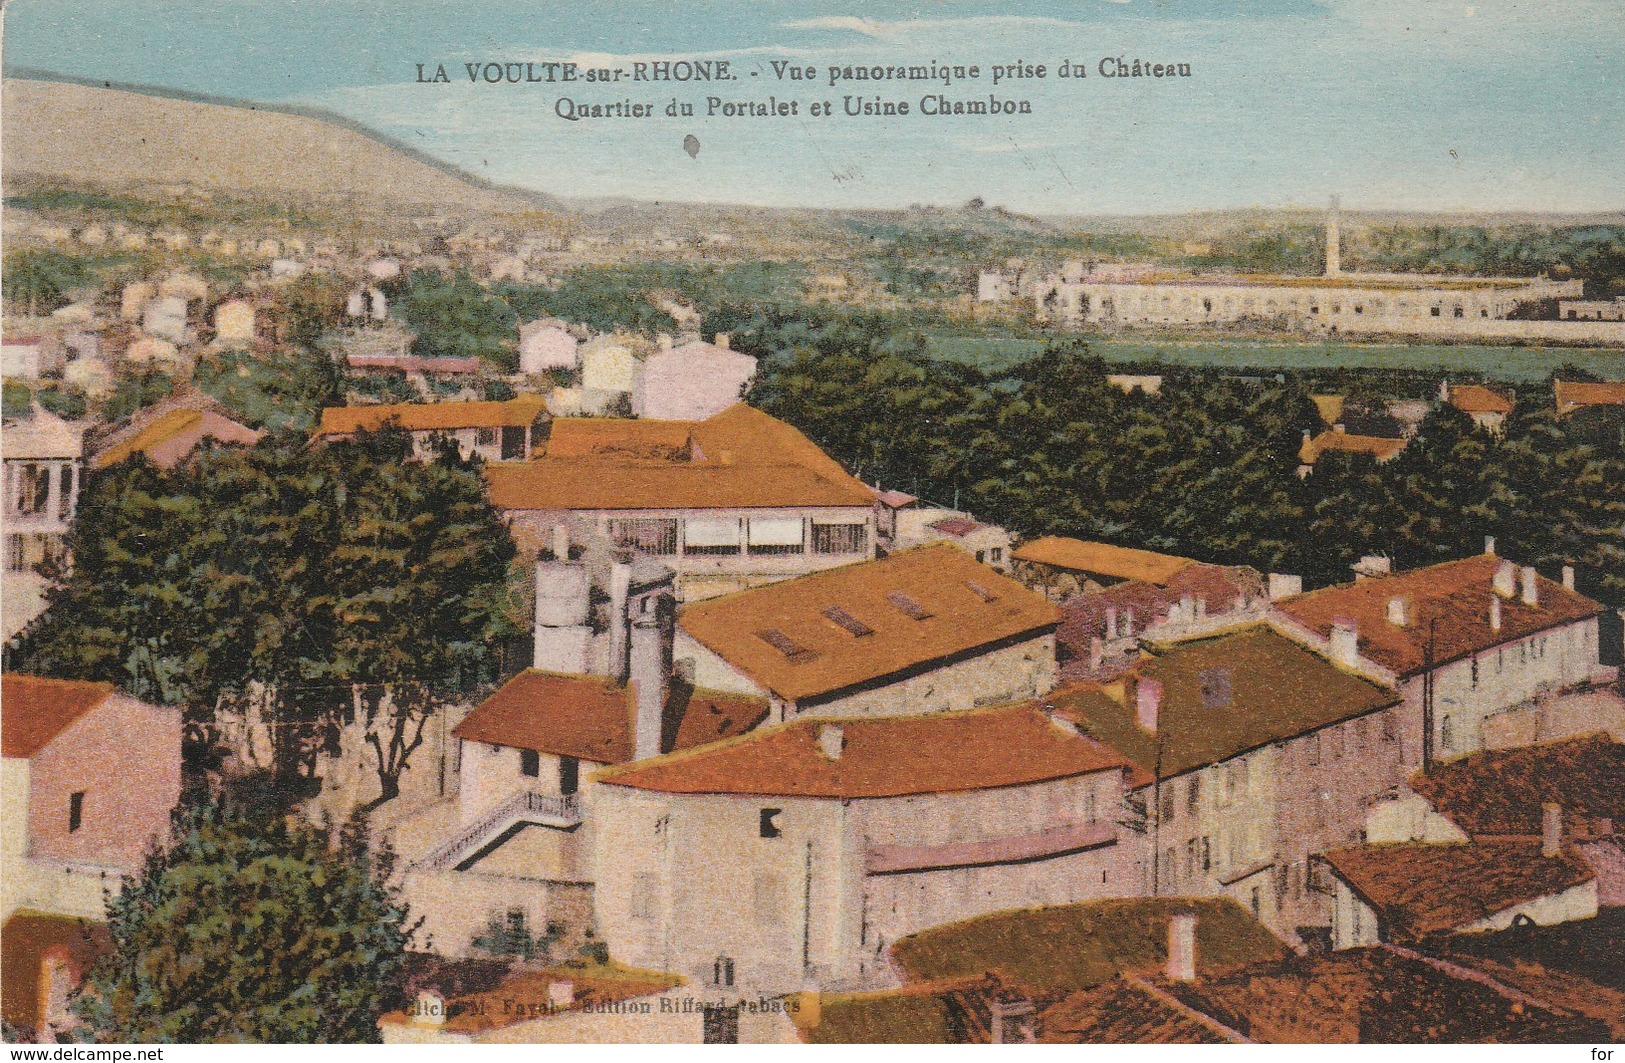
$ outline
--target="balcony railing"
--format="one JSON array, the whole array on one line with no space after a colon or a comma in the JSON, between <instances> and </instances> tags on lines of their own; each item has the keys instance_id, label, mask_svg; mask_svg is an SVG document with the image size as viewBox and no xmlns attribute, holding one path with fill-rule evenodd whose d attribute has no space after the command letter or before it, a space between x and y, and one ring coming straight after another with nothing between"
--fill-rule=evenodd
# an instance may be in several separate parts
<instances>
[{"instance_id":1,"label":"balcony railing","mask_svg":"<svg viewBox=\"0 0 1625 1063\"><path fill-rule=\"evenodd\" d=\"M483 854L485 849L510 829L521 824L530 823L567 829L578 827L582 820L578 795L557 796L526 791L516 794L471 824L460 830L415 865L422 870L462 870Z\"/></svg>"}]
</instances>

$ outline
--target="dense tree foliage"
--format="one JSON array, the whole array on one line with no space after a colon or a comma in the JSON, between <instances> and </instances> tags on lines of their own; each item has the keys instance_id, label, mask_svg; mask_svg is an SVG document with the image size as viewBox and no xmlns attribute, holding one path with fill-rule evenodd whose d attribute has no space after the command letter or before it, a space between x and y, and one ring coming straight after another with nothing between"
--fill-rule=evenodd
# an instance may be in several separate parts
<instances>
[{"instance_id":1,"label":"dense tree foliage","mask_svg":"<svg viewBox=\"0 0 1625 1063\"><path fill-rule=\"evenodd\" d=\"M249 425L274 430L308 431L318 422L322 407L341 404L341 372L335 360L309 348L281 345L257 352L229 349L209 354L199 360L193 383L229 408Z\"/></svg>"},{"instance_id":2,"label":"dense tree foliage","mask_svg":"<svg viewBox=\"0 0 1625 1063\"><path fill-rule=\"evenodd\" d=\"M505 592L513 541L485 498L481 474L449 447L433 462L406 461L409 442L403 433L385 432L307 451L298 440L250 449L207 447L169 473L133 458L88 480L69 544L75 563L42 621L20 640L11 666L44 674L107 680L148 701L186 706L191 740L198 748L212 747L221 713L270 722L275 744L258 759L288 776L309 771L317 739L334 726L362 722L385 800L391 797L433 707L491 677L493 647L511 632Z\"/></svg>"},{"instance_id":3,"label":"dense tree foliage","mask_svg":"<svg viewBox=\"0 0 1625 1063\"><path fill-rule=\"evenodd\" d=\"M109 900L107 915L112 948L92 970L73 1005L96 1040L129 1043L350 1043L378 1041L378 1016L397 1005L410 932L406 912L386 884L391 856L369 852L363 830L353 823L335 838L297 819L266 811L264 804L224 800L190 804L177 814L170 842L149 854L142 871Z\"/></svg>"},{"instance_id":4,"label":"dense tree foliage","mask_svg":"<svg viewBox=\"0 0 1625 1063\"><path fill-rule=\"evenodd\" d=\"M514 342L518 321L514 309L499 297L488 292L461 270L449 274L430 271L414 271L400 291L398 303L399 315L417 334L413 352L423 356L480 357L509 372L518 367Z\"/></svg>"},{"instance_id":5,"label":"dense tree foliage","mask_svg":"<svg viewBox=\"0 0 1625 1063\"><path fill-rule=\"evenodd\" d=\"M801 428L863 478L968 509L1024 534L1069 534L1304 575L1314 585L1346 579L1348 565L1367 553L1384 553L1405 568L1473 553L1493 534L1507 552L1551 571L1565 562L1578 564L1582 588L1613 602L1625 602L1625 452L1615 435L1554 417L1550 390L1525 392L1500 438L1487 432L1451 406L1432 412L1399 457L1382 465L1365 456L1325 454L1307 480L1296 475L1303 432L1323 429L1304 380L1285 373L1249 380L1202 370L1168 371L1160 396L1124 392L1107 381L1108 366L1078 341L1052 345L1038 356L996 374L930 360L920 339L854 313L801 319L757 313L734 318L736 344L766 357L752 400Z\"/></svg>"}]
</instances>

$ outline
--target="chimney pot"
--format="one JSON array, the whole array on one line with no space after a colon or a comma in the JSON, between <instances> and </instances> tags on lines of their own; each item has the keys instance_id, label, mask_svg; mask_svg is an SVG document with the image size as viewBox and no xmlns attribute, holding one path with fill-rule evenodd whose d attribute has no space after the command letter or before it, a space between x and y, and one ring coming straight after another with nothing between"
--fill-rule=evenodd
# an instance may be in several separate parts
<instances>
[{"instance_id":1,"label":"chimney pot","mask_svg":"<svg viewBox=\"0 0 1625 1063\"><path fill-rule=\"evenodd\" d=\"M1407 604L1404 598L1395 596L1389 599L1387 606L1387 618L1389 623L1399 627L1407 626Z\"/></svg>"},{"instance_id":2,"label":"chimney pot","mask_svg":"<svg viewBox=\"0 0 1625 1063\"><path fill-rule=\"evenodd\" d=\"M1163 690L1160 682L1153 679L1141 679L1136 686L1136 717L1138 726L1142 729L1153 733L1157 731Z\"/></svg>"},{"instance_id":3,"label":"chimney pot","mask_svg":"<svg viewBox=\"0 0 1625 1063\"><path fill-rule=\"evenodd\" d=\"M1344 618L1333 620L1330 633L1330 654L1333 661L1348 667L1356 667L1359 661L1358 640L1358 628L1355 620Z\"/></svg>"},{"instance_id":4,"label":"chimney pot","mask_svg":"<svg viewBox=\"0 0 1625 1063\"><path fill-rule=\"evenodd\" d=\"M1495 556L1496 540L1494 536L1485 536L1484 541L1484 554L1490 556Z\"/></svg>"},{"instance_id":5,"label":"chimney pot","mask_svg":"<svg viewBox=\"0 0 1625 1063\"><path fill-rule=\"evenodd\" d=\"M714 346L724 350L731 350L731 333L720 332L715 335Z\"/></svg>"},{"instance_id":6,"label":"chimney pot","mask_svg":"<svg viewBox=\"0 0 1625 1063\"><path fill-rule=\"evenodd\" d=\"M1492 594L1490 601L1489 623L1492 631L1500 631L1502 624L1502 614L1501 597Z\"/></svg>"},{"instance_id":7,"label":"chimney pot","mask_svg":"<svg viewBox=\"0 0 1625 1063\"><path fill-rule=\"evenodd\" d=\"M1536 579L1536 570L1529 566L1524 566L1521 571L1521 599L1524 605L1534 606L1538 604L1538 589Z\"/></svg>"},{"instance_id":8,"label":"chimney pot","mask_svg":"<svg viewBox=\"0 0 1625 1063\"><path fill-rule=\"evenodd\" d=\"M824 756L831 760L838 760L844 751L845 740L844 729L841 725L827 724L820 727L818 733L818 742L820 750Z\"/></svg>"},{"instance_id":9,"label":"chimney pot","mask_svg":"<svg viewBox=\"0 0 1625 1063\"><path fill-rule=\"evenodd\" d=\"M1493 578L1494 592L1502 597L1510 598L1515 592L1515 586L1517 567L1511 561L1503 561L1497 568Z\"/></svg>"},{"instance_id":10,"label":"chimney pot","mask_svg":"<svg viewBox=\"0 0 1625 1063\"><path fill-rule=\"evenodd\" d=\"M1550 859L1561 854L1563 829L1563 814L1561 806L1553 801L1543 805L1542 828L1542 855Z\"/></svg>"},{"instance_id":11,"label":"chimney pot","mask_svg":"<svg viewBox=\"0 0 1625 1063\"><path fill-rule=\"evenodd\" d=\"M1171 981L1188 983L1194 981L1196 976L1196 939L1197 917L1194 912L1175 913L1170 919L1167 969L1166 974Z\"/></svg>"},{"instance_id":12,"label":"chimney pot","mask_svg":"<svg viewBox=\"0 0 1625 1063\"><path fill-rule=\"evenodd\" d=\"M1575 568L1571 565L1564 565L1562 568L1562 584L1565 589L1571 591L1575 590Z\"/></svg>"},{"instance_id":13,"label":"chimney pot","mask_svg":"<svg viewBox=\"0 0 1625 1063\"><path fill-rule=\"evenodd\" d=\"M1296 575L1277 573L1270 573L1268 579L1268 597L1273 601L1295 596L1302 593L1302 577Z\"/></svg>"}]
</instances>

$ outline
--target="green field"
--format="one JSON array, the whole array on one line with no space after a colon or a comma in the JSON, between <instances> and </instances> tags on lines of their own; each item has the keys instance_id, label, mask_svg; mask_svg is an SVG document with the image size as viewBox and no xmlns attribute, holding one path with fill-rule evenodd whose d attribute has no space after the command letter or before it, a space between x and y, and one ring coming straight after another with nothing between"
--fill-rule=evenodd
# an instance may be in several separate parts
<instances>
[{"instance_id":1,"label":"green field","mask_svg":"<svg viewBox=\"0 0 1625 1063\"><path fill-rule=\"evenodd\" d=\"M1590 348L1324 342L1275 342L1251 339L1186 340L1158 339L1130 340L1087 336L1093 350L1110 361L1130 363L1160 363L1240 369L1343 369L1354 368L1447 371L1510 381L1538 381L1566 362L1609 380L1625 376L1625 351ZM934 353L943 358L964 361L993 371L1040 351L1046 340L1036 338L937 332L927 337Z\"/></svg>"}]
</instances>

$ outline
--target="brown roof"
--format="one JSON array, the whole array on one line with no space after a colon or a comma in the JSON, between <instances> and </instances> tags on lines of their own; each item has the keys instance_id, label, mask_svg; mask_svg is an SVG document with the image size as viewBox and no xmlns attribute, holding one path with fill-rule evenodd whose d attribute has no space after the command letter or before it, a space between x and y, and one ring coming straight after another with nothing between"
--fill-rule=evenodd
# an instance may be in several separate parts
<instances>
[{"instance_id":1,"label":"brown roof","mask_svg":"<svg viewBox=\"0 0 1625 1063\"><path fill-rule=\"evenodd\" d=\"M1185 1005L1237 1031L1255 1042L1305 1044L1354 1043L1462 1043L1485 1042L1536 1043L1607 1039L1607 1026L1449 963L1399 949L1371 948L1308 956L1242 968L1191 983L1156 982L1156 988Z\"/></svg>"},{"instance_id":2,"label":"brown roof","mask_svg":"<svg viewBox=\"0 0 1625 1063\"><path fill-rule=\"evenodd\" d=\"M1285 948L1251 913L1229 897L1199 898L1142 897L1003 911L929 928L903 937L891 946L891 959L909 981L948 980L997 970L1042 996L1091 989L1122 974L1155 972L1167 964L1170 917L1179 913L1196 913L1198 973L1209 974L1283 957Z\"/></svg>"},{"instance_id":3,"label":"brown roof","mask_svg":"<svg viewBox=\"0 0 1625 1063\"><path fill-rule=\"evenodd\" d=\"M1517 905L1592 881L1596 874L1577 852L1568 848L1555 857L1543 857L1538 841L1459 844L1407 843L1350 847L1326 852L1323 858L1350 887L1376 910L1392 940L1412 940L1434 933L1457 930Z\"/></svg>"},{"instance_id":4,"label":"brown roof","mask_svg":"<svg viewBox=\"0 0 1625 1063\"><path fill-rule=\"evenodd\" d=\"M545 456L528 462L495 464L486 467L492 502L500 510L566 510L871 507L875 494L793 427L741 403L703 421L562 419L553 423Z\"/></svg>"},{"instance_id":5,"label":"brown roof","mask_svg":"<svg viewBox=\"0 0 1625 1063\"><path fill-rule=\"evenodd\" d=\"M0 743L5 757L28 758L39 752L69 726L115 693L113 686L107 683L62 680L7 673L0 680Z\"/></svg>"},{"instance_id":6,"label":"brown roof","mask_svg":"<svg viewBox=\"0 0 1625 1063\"><path fill-rule=\"evenodd\" d=\"M1080 683L1059 688L1046 699L1084 731L1119 750L1147 773L1155 771L1159 761L1163 778L1225 760L1255 748L1397 704L1397 693L1343 670L1259 622L1226 634L1159 647L1121 680L1112 684ZM1162 684L1157 733L1138 726L1136 684L1149 679ZM1220 695L1226 699L1222 704L1206 705Z\"/></svg>"},{"instance_id":7,"label":"brown roof","mask_svg":"<svg viewBox=\"0 0 1625 1063\"><path fill-rule=\"evenodd\" d=\"M1540 836L1544 805L1552 801L1563 809L1565 832L1587 833L1593 821L1604 818L1625 825L1625 746L1604 732L1560 741L1507 750L1482 752L1434 767L1430 774L1418 774L1409 785L1469 835Z\"/></svg>"},{"instance_id":8,"label":"brown roof","mask_svg":"<svg viewBox=\"0 0 1625 1063\"><path fill-rule=\"evenodd\" d=\"M1625 381L1597 382L1570 382L1558 380L1554 384L1556 412L1560 415L1571 413L1578 409L1591 406L1625 405Z\"/></svg>"},{"instance_id":9,"label":"brown roof","mask_svg":"<svg viewBox=\"0 0 1625 1063\"><path fill-rule=\"evenodd\" d=\"M1450 385L1449 390L1449 401L1456 408L1467 413L1493 413L1506 414L1513 411L1513 403L1503 395L1487 387L1480 385L1467 384L1465 385Z\"/></svg>"},{"instance_id":10,"label":"brown roof","mask_svg":"<svg viewBox=\"0 0 1625 1063\"><path fill-rule=\"evenodd\" d=\"M460 739L574 757L603 765L630 762L634 755L633 713L630 690L610 677L554 673L532 669L521 672L469 713L452 731ZM675 733L661 745L663 749L683 749L746 732L761 722L769 710L765 698L700 690L674 685L666 705L667 730Z\"/></svg>"},{"instance_id":11,"label":"brown roof","mask_svg":"<svg viewBox=\"0 0 1625 1063\"><path fill-rule=\"evenodd\" d=\"M1074 681L1090 678L1091 640L1106 637L1108 610L1116 610L1119 638L1127 638L1131 612L1134 634L1142 633L1153 620L1165 618L1169 608L1187 597L1203 601L1209 617L1237 609L1250 600L1262 601L1267 595L1263 577L1252 568L1190 563L1163 586L1132 579L1094 592L1072 597L1061 603L1062 621L1057 631L1062 680Z\"/></svg>"},{"instance_id":12,"label":"brown roof","mask_svg":"<svg viewBox=\"0 0 1625 1063\"><path fill-rule=\"evenodd\" d=\"M1072 571L1100 575L1120 580L1138 580L1157 585L1164 585L1177 574L1195 563L1190 559L1143 550L1056 536L1046 536L1021 545L1012 552L1012 557L1019 560Z\"/></svg>"},{"instance_id":13,"label":"brown roof","mask_svg":"<svg viewBox=\"0 0 1625 1063\"><path fill-rule=\"evenodd\" d=\"M1314 465L1321 455L1329 451L1370 454L1380 462L1389 460L1398 455L1405 447L1406 439L1361 435L1333 430L1324 432L1302 442L1299 453L1300 462L1307 465Z\"/></svg>"},{"instance_id":14,"label":"brown roof","mask_svg":"<svg viewBox=\"0 0 1625 1063\"><path fill-rule=\"evenodd\" d=\"M349 435L361 430L376 431L392 420L408 431L450 431L468 428L529 427L546 409L545 400L539 396L520 396L511 400L429 403L386 404L324 408L317 436Z\"/></svg>"},{"instance_id":15,"label":"brown roof","mask_svg":"<svg viewBox=\"0 0 1625 1063\"><path fill-rule=\"evenodd\" d=\"M1345 397L1341 395L1329 394L1310 395L1311 400L1314 404L1321 419L1327 424L1334 424L1341 421L1345 403Z\"/></svg>"},{"instance_id":16,"label":"brown roof","mask_svg":"<svg viewBox=\"0 0 1625 1063\"><path fill-rule=\"evenodd\" d=\"M1433 641L1432 658L1437 666L1562 625L1595 616L1602 608L1599 604L1552 581L1537 576L1537 605L1524 605L1517 594L1502 599L1500 630L1489 627L1493 578L1503 560L1492 555L1481 555L1378 578L1371 578L1294 596L1277 603L1278 611L1326 639L1335 620L1355 621L1362 656L1403 677L1422 671L1430 637ZM1413 622L1401 627L1387 621L1389 603L1396 598L1406 599ZM1521 589L1521 576L1513 581Z\"/></svg>"},{"instance_id":17,"label":"brown roof","mask_svg":"<svg viewBox=\"0 0 1625 1063\"><path fill-rule=\"evenodd\" d=\"M75 982L86 974L99 956L110 948L111 938L105 926L84 920L22 909L11 915L0 929L0 1009L6 1022L17 1027L37 1031L46 1018L41 1011L41 975L44 961L49 954L65 961Z\"/></svg>"},{"instance_id":18,"label":"brown roof","mask_svg":"<svg viewBox=\"0 0 1625 1063\"><path fill-rule=\"evenodd\" d=\"M546 968L516 970L493 989L462 994L446 1000L447 1021L430 1029L452 1034L475 1035L560 1013L585 1011L667 991L684 983L681 977L671 974L612 965L560 965ZM550 1003L550 986L568 981L575 990L570 1005L560 1008ZM411 1018L401 1010L382 1015L379 1022L398 1026L411 1024Z\"/></svg>"},{"instance_id":19,"label":"brown roof","mask_svg":"<svg viewBox=\"0 0 1625 1063\"><path fill-rule=\"evenodd\" d=\"M882 560L852 564L693 604L679 617L683 630L762 688L789 700L800 700L876 681L1013 638L1039 635L1056 626L1060 614L1055 605L946 542L903 551Z\"/></svg>"},{"instance_id":20,"label":"brown roof","mask_svg":"<svg viewBox=\"0 0 1625 1063\"><path fill-rule=\"evenodd\" d=\"M600 772L599 782L667 793L746 794L830 798L866 799L1016 786L1127 767L1127 762L1114 751L1060 726L1031 705L1012 706L901 717L832 718L805 717L789 723L762 728L743 737ZM834 759L821 748L820 737L828 727L838 727L843 746Z\"/></svg>"},{"instance_id":21,"label":"brown roof","mask_svg":"<svg viewBox=\"0 0 1625 1063\"><path fill-rule=\"evenodd\" d=\"M1042 1044L1226 1044L1240 1041L1227 1028L1142 979L1120 978L1088 991L1070 994L1041 1013Z\"/></svg>"}]
</instances>

